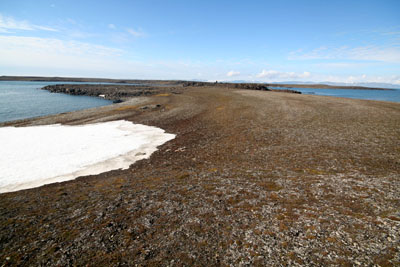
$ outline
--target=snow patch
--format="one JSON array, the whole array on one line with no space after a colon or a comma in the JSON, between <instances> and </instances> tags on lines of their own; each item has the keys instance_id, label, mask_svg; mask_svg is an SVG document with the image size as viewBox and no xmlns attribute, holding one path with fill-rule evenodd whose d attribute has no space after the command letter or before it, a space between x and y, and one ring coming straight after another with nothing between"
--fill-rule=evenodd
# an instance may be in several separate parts
<instances>
[{"instance_id":1,"label":"snow patch","mask_svg":"<svg viewBox=\"0 0 400 267\"><path fill-rule=\"evenodd\" d=\"M93 175L116 169L127 169L135 161L148 158L162 144L173 139L176 135L165 133L164 129L138 124L134 124L127 121L122 120L110 122L73 126L62 125L58 124L42 126L22 127L6 127L0 128L0 193L36 187L46 184L71 180L84 175Z\"/></svg>"}]
</instances>

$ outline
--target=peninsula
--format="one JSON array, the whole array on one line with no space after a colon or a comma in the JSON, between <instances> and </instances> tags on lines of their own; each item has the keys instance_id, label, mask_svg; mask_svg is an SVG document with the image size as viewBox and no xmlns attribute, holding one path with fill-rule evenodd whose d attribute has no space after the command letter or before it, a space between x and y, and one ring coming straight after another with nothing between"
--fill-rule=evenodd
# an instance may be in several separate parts
<instances>
[{"instance_id":1,"label":"peninsula","mask_svg":"<svg viewBox=\"0 0 400 267\"><path fill-rule=\"evenodd\" d=\"M203 83L179 81L140 81L141 85L125 85L121 83L139 83L137 80L120 80L120 87L83 85L54 86L46 89L57 92L102 95L123 102L98 108L0 124L0 126L25 126L55 124L74 125L120 120L160 127L169 133L175 134L176 138L163 145L148 159L138 161L125 170L116 170L22 191L0 194L0 262L9 265L195 265L203 266L236 265L324 265L367 265L394 266L400 264L400 127L400 103L360 100L270 91L267 85L248 85Z\"/></svg>"}]
</instances>

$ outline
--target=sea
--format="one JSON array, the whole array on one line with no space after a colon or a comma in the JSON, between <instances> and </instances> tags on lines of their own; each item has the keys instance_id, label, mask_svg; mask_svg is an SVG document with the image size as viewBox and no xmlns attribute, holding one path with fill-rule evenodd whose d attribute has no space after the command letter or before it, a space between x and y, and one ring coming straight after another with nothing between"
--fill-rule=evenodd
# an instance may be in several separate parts
<instances>
[{"instance_id":1,"label":"sea","mask_svg":"<svg viewBox=\"0 0 400 267\"><path fill-rule=\"evenodd\" d=\"M0 81L0 122L4 122L54 114L79 110L103 106L112 104L112 101L97 97L83 96L77 96L55 93L51 93L46 90L41 90L42 87L55 84L83 84L78 82L38 82L16 81Z\"/></svg>"},{"instance_id":2,"label":"sea","mask_svg":"<svg viewBox=\"0 0 400 267\"><path fill-rule=\"evenodd\" d=\"M338 97L359 99L370 100L385 101L396 102L400 102L400 89L384 90L373 90L351 89L330 89L308 88L291 88L273 87L269 87L272 89L289 89L299 91L303 94L308 94L326 96L331 96Z\"/></svg>"}]
</instances>

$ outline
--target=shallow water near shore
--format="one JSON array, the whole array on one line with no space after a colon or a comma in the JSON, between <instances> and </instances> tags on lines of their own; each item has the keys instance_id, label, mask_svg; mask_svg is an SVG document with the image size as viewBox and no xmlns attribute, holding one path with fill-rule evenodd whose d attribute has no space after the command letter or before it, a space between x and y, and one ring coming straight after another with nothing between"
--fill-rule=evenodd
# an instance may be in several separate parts
<instances>
[{"instance_id":1,"label":"shallow water near shore","mask_svg":"<svg viewBox=\"0 0 400 267\"><path fill-rule=\"evenodd\" d=\"M43 86L54 84L78 84L80 83L64 82L34 82L12 81L0 81L0 122L16 120L67 112L103 106L112 104L112 101L96 97L82 96L77 96L62 94L55 94L44 90L40 90Z\"/></svg>"}]
</instances>

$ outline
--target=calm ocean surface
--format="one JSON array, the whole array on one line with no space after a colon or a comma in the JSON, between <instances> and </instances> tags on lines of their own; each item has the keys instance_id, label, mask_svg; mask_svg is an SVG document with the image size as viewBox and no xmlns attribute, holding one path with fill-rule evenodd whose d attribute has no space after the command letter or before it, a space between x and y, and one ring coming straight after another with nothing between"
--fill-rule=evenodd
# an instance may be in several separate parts
<instances>
[{"instance_id":1,"label":"calm ocean surface","mask_svg":"<svg viewBox=\"0 0 400 267\"><path fill-rule=\"evenodd\" d=\"M0 81L0 122L10 121L15 120L60 113L108 105L112 103L111 101L95 97L83 96L76 96L52 93L39 89L45 86L53 84L78 84L80 83L57 82L32 82L10 81Z\"/></svg>"},{"instance_id":2,"label":"calm ocean surface","mask_svg":"<svg viewBox=\"0 0 400 267\"><path fill-rule=\"evenodd\" d=\"M302 92L302 94L312 94L316 95L329 96L360 99L370 100L387 101L396 102L400 102L400 89L388 90L366 90L344 89L327 89L305 88L288 88L298 91ZM277 87L270 87L276 89L284 89Z\"/></svg>"}]
</instances>

